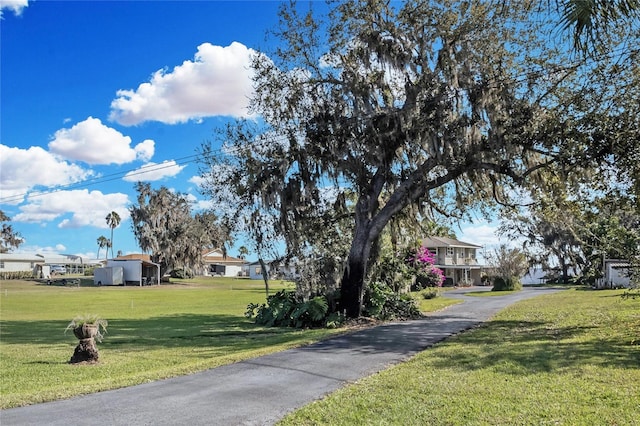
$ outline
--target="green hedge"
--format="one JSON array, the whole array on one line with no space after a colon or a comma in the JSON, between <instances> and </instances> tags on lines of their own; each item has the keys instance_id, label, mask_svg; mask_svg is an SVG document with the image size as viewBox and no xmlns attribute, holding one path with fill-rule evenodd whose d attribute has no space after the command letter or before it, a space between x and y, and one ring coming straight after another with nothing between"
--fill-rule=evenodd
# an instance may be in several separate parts
<instances>
[{"instance_id":1,"label":"green hedge","mask_svg":"<svg viewBox=\"0 0 640 426\"><path fill-rule=\"evenodd\" d=\"M513 277L495 277L493 281L493 287L492 291L516 291L522 289L522 284L519 278L511 276Z\"/></svg>"},{"instance_id":2,"label":"green hedge","mask_svg":"<svg viewBox=\"0 0 640 426\"><path fill-rule=\"evenodd\" d=\"M0 279L4 280L21 279L29 279L34 278L33 272L29 271L8 271L6 272L0 272Z\"/></svg>"}]
</instances>

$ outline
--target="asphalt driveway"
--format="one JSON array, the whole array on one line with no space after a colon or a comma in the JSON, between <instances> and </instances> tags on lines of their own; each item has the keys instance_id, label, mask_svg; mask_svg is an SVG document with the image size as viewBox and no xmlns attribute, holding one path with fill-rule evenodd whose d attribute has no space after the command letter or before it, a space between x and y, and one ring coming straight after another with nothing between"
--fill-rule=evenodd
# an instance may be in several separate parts
<instances>
[{"instance_id":1,"label":"asphalt driveway","mask_svg":"<svg viewBox=\"0 0 640 426\"><path fill-rule=\"evenodd\" d=\"M220 367L199 373L65 400L0 411L1 426L18 425L231 425L272 425L288 413L349 383L398 363L455 333L465 330L487 320L503 308L517 301L559 290L547 288L526 288L520 292L503 296L487 297L465 297L466 292L480 290L476 288L448 292L446 296L464 299L464 303L452 306L421 320L391 323L337 337L311 345Z\"/></svg>"}]
</instances>

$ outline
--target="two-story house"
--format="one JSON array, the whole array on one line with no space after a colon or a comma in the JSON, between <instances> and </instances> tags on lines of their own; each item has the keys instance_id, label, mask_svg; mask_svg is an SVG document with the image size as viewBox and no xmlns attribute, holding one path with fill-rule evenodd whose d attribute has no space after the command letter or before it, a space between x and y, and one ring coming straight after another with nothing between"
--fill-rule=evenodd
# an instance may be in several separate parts
<instances>
[{"instance_id":1,"label":"two-story house","mask_svg":"<svg viewBox=\"0 0 640 426\"><path fill-rule=\"evenodd\" d=\"M445 285L481 285L481 273L484 266L478 263L476 254L478 249L483 248L481 246L460 241L455 239L444 237L429 237L422 240L422 245L430 250L435 256L436 262L435 266L443 271L446 278Z\"/></svg>"}]
</instances>

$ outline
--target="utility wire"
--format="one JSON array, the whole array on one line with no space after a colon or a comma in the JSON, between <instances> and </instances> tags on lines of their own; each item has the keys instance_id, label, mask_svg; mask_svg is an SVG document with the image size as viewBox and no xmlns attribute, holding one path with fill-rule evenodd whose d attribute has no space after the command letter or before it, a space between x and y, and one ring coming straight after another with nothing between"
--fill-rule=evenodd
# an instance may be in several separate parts
<instances>
[{"instance_id":1,"label":"utility wire","mask_svg":"<svg viewBox=\"0 0 640 426\"><path fill-rule=\"evenodd\" d=\"M200 157L199 153L172 160L164 160L160 163L140 167L106 175L58 186L54 188L50 187L36 192L30 191L5 197L0 197L0 204L18 201L27 196L32 197L37 197L67 190L79 189L132 176L141 175L195 162ZM554 73L570 71L588 62L611 59L625 55L633 56L640 53L640 48L632 48L626 46L598 55L574 61L562 66L556 66L550 70L544 67L524 69L522 75L508 76L490 79L489 83L498 84L508 81L514 81L520 84L533 76L539 76L541 72L550 72ZM211 150L210 154L229 155L236 149L225 145L220 148ZM277 137L271 136L268 141L263 140L259 142L285 142L288 138L282 134ZM358 117L365 119L372 117ZM165 164L170 161L174 162L170 164Z\"/></svg>"},{"instance_id":2,"label":"utility wire","mask_svg":"<svg viewBox=\"0 0 640 426\"><path fill-rule=\"evenodd\" d=\"M28 195L30 198L44 196L50 194L68 190L79 189L103 183L118 180L130 176L143 175L147 173L154 172L195 162L199 157L199 155L191 155L172 160L164 160L163 162L151 165L147 165L134 169L129 169L124 171L96 177L80 181L58 186L54 188L50 187L39 191L30 191L5 197L0 197L0 203L8 203L21 200ZM221 150L213 150L214 153Z\"/></svg>"}]
</instances>

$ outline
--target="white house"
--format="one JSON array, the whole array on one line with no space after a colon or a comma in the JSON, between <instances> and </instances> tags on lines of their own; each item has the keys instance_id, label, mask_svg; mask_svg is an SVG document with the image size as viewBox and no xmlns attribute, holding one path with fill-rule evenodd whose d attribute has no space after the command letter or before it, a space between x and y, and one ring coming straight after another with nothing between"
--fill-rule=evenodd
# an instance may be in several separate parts
<instances>
[{"instance_id":1,"label":"white house","mask_svg":"<svg viewBox=\"0 0 640 426\"><path fill-rule=\"evenodd\" d=\"M25 272L31 272L34 277L39 277L41 269L45 262L42 256L36 254L16 253L0 253L0 274L4 273Z\"/></svg>"},{"instance_id":2,"label":"white house","mask_svg":"<svg viewBox=\"0 0 640 426\"><path fill-rule=\"evenodd\" d=\"M52 266L60 266L65 268L67 274L83 274L86 268L96 266L99 262L74 255L45 252L41 254L37 253L0 253L0 273L5 272L31 272L34 278L49 278L52 274Z\"/></svg>"},{"instance_id":3,"label":"white house","mask_svg":"<svg viewBox=\"0 0 640 426\"><path fill-rule=\"evenodd\" d=\"M435 257L435 266L442 270L446 278L445 285L481 285L481 272L485 267L477 262L477 250L482 248L482 246L463 242L455 239L444 237L429 237L423 239L422 245L431 251Z\"/></svg>"},{"instance_id":4,"label":"white house","mask_svg":"<svg viewBox=\"0 0 640 426\"><path fill-rule=\"evenodd\" d=\"M243 259L230 256L225 256L221 249L208 249L203 254L203 258L205 266L202 271L202 275L209 276L214 276L235 277L242 276L248 262Z\"/></svg>"},{"instance_id":5,"label":"white house","mask_svg":"<svg viewBox=\"0 0 640 426\"><path fill-rule=\"evenodd\" d=\"M295 264L286 264L281 262L271 261L265 261L268 277L270 279L279 279L292 280L298 277L297 269ZM262 265L257 261L251 263L248 265L250 278L256 280L263 280L262 269Z\"/></svg>"}]
</instances>

